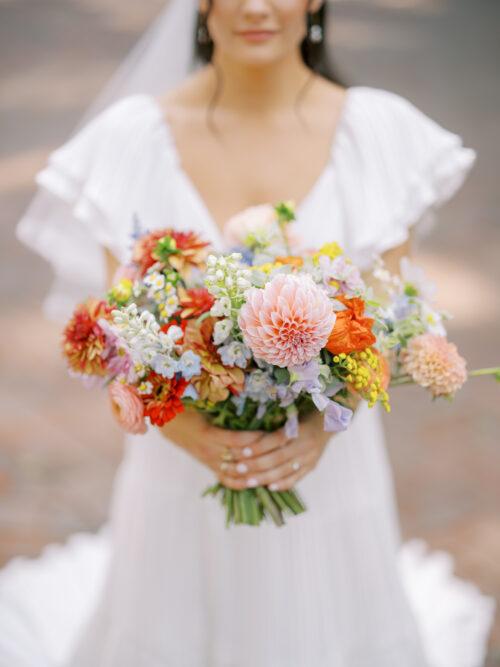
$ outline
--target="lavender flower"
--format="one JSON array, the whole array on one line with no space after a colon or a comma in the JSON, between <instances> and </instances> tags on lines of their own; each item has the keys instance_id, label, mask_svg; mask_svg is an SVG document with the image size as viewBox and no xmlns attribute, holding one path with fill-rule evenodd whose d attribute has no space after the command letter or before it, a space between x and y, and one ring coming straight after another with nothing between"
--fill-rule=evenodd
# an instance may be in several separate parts
<instances>
[{"instance_id":1,"label":"lavender flower","mask_svg":"<svg viewBox=\"0 0 500 667\"><path fill-rule=\"evenodd\" d=\"M345 407L334 401L330 400L324 412L324 430L328 432L339 432L347 429L350 423L353 413L351 409Z\"/></svg>"},{"instance_id":2,"label":"lavender flower","mask_svg":"<svg viewBox=\"0 0 500 667\"><path fill-rule=\"evenodd\" d=\"M340 289L343 293L352 294L357 294L365 288L365 285L359 270L354 264L347 260L345 256L341 255L332 260L331 258L326 255L319 256L319 264L323 277L323 283L327 290L330 296L334 296ZM332 285L331 282L338 283L338 285Z\"/></svg>"},{"instance_id":3,"label":"lavender flower","mask_svg":"<svg viewBox=\"0 0 500 667\"><path fill-rule=\"evenodd\" d=\"M219 355L224 365L230 367L236 366L243 369L247 367L249 358L251 358L252 354L249 348L244 343L237 341L232 341L225 345L221 346L218 350Z\"/></svg>"},{"instance_id":4,"label":"lavender flower","mask_svg":"<svg viewBox=\"0 0 500 667\"><path fill-rule=\"evenodd\" d=\"M299 427L298 412L296 406L293 404L287 407L287 420L284 427L285 435L290 439L298 437L299 431Z\"/></svg>"},{"instance_id":5,"label":"lavender flower","mask_svg":"<svg viewBox=\"0 0 500 667\"><path fill-rule=\"evenodd\" d=\"M289 367L291 387L294 392L298 395L302 391L309 393L321 391L322 387L320 380L320 375L321 369L320 364L316 358L312 360L300 365Z\"/></svg>"}]
</instances>

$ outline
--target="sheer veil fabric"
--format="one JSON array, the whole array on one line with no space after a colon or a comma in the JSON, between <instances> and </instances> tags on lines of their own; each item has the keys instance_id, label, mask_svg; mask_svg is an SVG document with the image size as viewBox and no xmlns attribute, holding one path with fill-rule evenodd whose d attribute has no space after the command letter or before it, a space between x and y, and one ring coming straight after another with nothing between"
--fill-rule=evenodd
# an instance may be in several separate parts
<instances>
[{"instance_id":1,"label":"sheer veil fabric","mask_svg":"<svg viewBox=\"0 0 500 667\"><path fill-rule=\"evenodd\" d=\"M495 604L472 585L456 579L448 554L427 552L424 542L414 541L401 546L390 469L386 456L380 412L362 406L348 431L331 440L319 465L298 487L311 509L280 531L273 527L225 529L219 505L197 494L212 478L210 471L152 429L146 436L127 436L125 454L116 477L109 522L97 535L78 534L63 545L50 545L38 559L16 558L0 572L0 667L354 667L481 667ZM17 227L18 237L51 262L57 279L44 307L47 315L63 319L78 299L104 290L103 246L109 247L120 261L128 259L133 216L138 215L149 227L162 226L166 213L174 226L196 228L221 249L221 239L182 173L173 141L152 96L178 83L192 69L191 48L197 2L172 0L86 115L80 130L53 154L37 178L41 190ZM398 95L365 87L354 87L325 172L299 212L299 226L317 242L337 239L365 269L374 254L403 242L411 226L420 225L459 188L476 156L456 135L443 129Z\"/></svg>"}]
</instances>

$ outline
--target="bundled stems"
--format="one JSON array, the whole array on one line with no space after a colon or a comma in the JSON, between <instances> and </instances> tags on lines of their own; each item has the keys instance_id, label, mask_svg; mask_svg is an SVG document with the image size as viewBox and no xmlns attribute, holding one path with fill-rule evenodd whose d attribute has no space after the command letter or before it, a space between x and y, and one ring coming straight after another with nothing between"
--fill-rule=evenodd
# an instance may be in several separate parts
<instances>
[{"instance_id":1,"label":"bundled stems","mask_svg":"<svg viewBox=\"0 0 500 667\"><path fill-rule=\"evenodd\" d=\"M250 489L236 490L224 487L220 482L204 490L202 496L208 496L219 497L222 504L225 509L226 519L226 527L235 524L258 526L265 517L270 520L277 526L284 526L286 514L292 516L306 511L306 507L296 491L270 491L267 487L261 486Z\"/></svg>"}]
</instances>

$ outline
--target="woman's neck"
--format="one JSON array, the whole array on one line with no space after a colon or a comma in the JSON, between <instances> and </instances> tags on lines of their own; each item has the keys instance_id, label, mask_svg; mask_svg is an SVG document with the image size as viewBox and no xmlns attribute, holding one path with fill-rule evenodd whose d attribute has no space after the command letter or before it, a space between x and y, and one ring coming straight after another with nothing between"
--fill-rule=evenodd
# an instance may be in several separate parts
<instances>
[{"instance_id":1,"label":"woman's neck","mask_svg":"<svg viewBox=\"0 0 500 667\"><path fill-rule=\"evenodd\" d=\"M270 65L249 65L226 57L222 54L214 56L214 61L201 74L205 81L207 94L210 98L213 94L218 76L221 84L218 96L217 106L224 109L241 113L250 113L257 112L261 114L293 105L296 100L298 92L311 76L311 71L303 62L298 51L285 58Z\"/></svg>"}]
</instances>

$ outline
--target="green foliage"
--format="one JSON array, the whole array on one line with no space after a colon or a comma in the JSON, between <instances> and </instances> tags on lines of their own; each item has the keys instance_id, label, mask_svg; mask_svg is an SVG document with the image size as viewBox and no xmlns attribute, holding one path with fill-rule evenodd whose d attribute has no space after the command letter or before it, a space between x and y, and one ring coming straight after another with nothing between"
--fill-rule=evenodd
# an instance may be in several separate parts
<instances>
[{"instance_id":1,"label":"green foliage","mask_svg":"<svg viewBox=\"0 0 500 667\"><path fill-rule=\"evenodd\" d=\"M404 294L409 297L417 297L418 295L418 291L415 287L415 286L410 283L406 283L404 286Z\"/></svg>"},{"instance_id":2,"label":"green foliage","mask_svg":"<svg viewBox=\"0 0 500 667\"><path fill-rule=\"evenodd\" d=\"M295 219L295 213L294 208L290 202L280 201L275 206L275 210L278 217L279 222L285 223L291 221Z\"/></svg>"}]
</instances>

